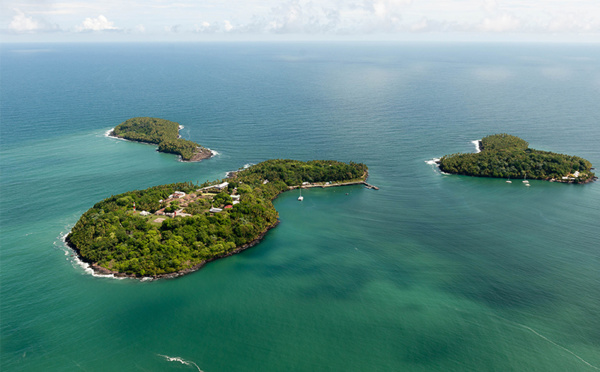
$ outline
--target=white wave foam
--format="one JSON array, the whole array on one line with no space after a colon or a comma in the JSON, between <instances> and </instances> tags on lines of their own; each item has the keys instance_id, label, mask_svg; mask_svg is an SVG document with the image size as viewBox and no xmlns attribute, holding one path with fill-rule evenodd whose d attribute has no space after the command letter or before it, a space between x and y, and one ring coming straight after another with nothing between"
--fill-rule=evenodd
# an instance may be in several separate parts
<instances>
[{"instance_id":1,"label":"white wave foam","mask_svg":"<svg viewBox=\"0 0 600 372\"><path fill-rule=\"evenodd\" d=\"M444 172L439 168L439 164L440 158L434 158L426 161L424 162L428 164L434 166L434 170L436 170L440 172L441 174L446 175L452 175L449 173Z\"/></svg>"},{"instance_id":2,"label":"white wave foam","mask_svg":"<svg viewBox=\"0 0 600 372\"><path fill-rule=\"evenodd\" d=\"M110 133L115 129L113 128L112 128L108 130L104 133L105 137L114 139L124 141L128 141L127 139L114 136L110 135Z\"/></svg>"},{"instance_id":3,"label":"white wave foam","mask_svg":"<svg viewBox=\"0 0 600 372\"><path fill-rule=\"evenodd\" d=\"M212 156L220 155L220 153L215 150L209 149L207 149L211 152Z\"/></svg>"},{"instance_id":4,"label":"white wave foam","mask_svg":"<svg viewBox=\"0 0 600 372\"><path fill-rule=\"evenodd\" d=\"M187 361L182 358L178 357L170 357L166 355L156 354L166 359L167 361L172 362L178 362L182 364L190 366L191 365L195 366L199 372L203 372L198 366L197 364L192 361Z\"/></svg>"},{"instance_id":5,"label":"white wave foam","mask_svg":"<svg viewBox=\"0 0 600 372\"><path fill-rule=\"evenodd\" d=\"M72 256L66 259L71 261L74 267L78 267L82 269L87 274L97 277L106 278L110 278L120 280L128 278L126 277L117 277L112 274L100 274L96 273L88 263L84 262L74 250L67 245L66 238L71 231L65 233L63 232L59 237L62 242L65 256ZM151 277L144 277L141 281L147 280L151 280Z\"/></svg>"},{"instance_id":6,"label":"white wave foam","mask_svg":"<svg viewBox=\"0 0 600 372\"><path fill-rule=\"evenodd\" d=\"M242 169L247 169L253 165L255 164L251 163L248 163L243 166L243 167L239 169L234 171L230 171L226 172L226 177L229 177L229 175L233 174L241 170Z\"/></svg>"},{"instance_id":7,"label":"white wave foam","mask_svg":"<svg viewBox=\"0 0 600 372\"><path fill-rule=\"evenodd\" d=\"M470 142L473 143L475 145L476 149L476 153L480 153L481 152L480 143L481 140L475 140Z\"/></svg>"}]
</instances>

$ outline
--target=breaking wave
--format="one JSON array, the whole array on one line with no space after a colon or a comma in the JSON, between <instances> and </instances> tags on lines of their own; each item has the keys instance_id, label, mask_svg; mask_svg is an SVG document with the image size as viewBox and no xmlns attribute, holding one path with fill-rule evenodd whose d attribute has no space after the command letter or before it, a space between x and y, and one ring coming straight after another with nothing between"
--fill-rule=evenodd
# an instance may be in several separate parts
<instances>
[{"instance_id":1,"label":"breaking wave","mask_svg":"<svg viewBox=\"0 0 600 372\"><path fill-rule=\"evenodd\" d=\"M195 362L191 361L187 361L182 358L178 357L171 357L166 355L156 354L158 355L164 358L165 358L166 361L173 362L178 362L182 364L190 366L192 365L196 367L199 372L203 372L198 366Z\"/></svg>"}]
</instances>

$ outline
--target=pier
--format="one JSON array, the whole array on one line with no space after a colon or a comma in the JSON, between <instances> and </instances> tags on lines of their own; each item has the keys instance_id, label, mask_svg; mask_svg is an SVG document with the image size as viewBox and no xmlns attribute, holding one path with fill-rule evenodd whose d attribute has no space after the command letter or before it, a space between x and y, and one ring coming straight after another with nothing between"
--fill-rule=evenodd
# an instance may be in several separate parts
<instances>
[{"instance_id":1,"label":"pier","mask_svg":"<svg viewBox=\"0 0 600 372\"><path fill-rule=\"evenodd\" d=\"M287 189L292 190L300 188L313 188L318 187L322 188L335 187L345 186L358 185L364 185L367 189L379 190L378 187L370 184L365 181L359 180L361 181L356 181L336 183L318 183L312 184L314 183L298 186L289 186Z\"/></svg>"}]
</instances>

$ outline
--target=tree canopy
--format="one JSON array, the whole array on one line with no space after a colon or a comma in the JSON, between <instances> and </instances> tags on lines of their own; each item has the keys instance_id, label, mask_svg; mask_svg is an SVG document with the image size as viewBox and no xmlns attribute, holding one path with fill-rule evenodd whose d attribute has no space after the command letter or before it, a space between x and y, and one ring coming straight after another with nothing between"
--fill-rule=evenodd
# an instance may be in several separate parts
<instances>
[{"instance_id":1,"label":"tree canopy","mask_svg":"<svg viewBox=\"0 0 600 372\"><path fill-rule=\"evenodd\" d=\"M583 158L538 150L530 149L527 142L518 137L506 134L496 134L485 137L481 140L482 150L478 153L462 153L447 155L441 158L439 164L441 170L447 173L482 177L517 178L522 178L546 180L554 180L562 182L587 182L594 179L595 175L591 170L592 164Z\"/></svg>"},{"instance_id":2,"label":"tree canopy","mask_svg":"<svg viewBox=\"0 0 600 372\"><path fill-rule=\"evenodd\" d=\"M136 117L125 121L114 128L113 134L118 137L130 140L154 144L158 144L158 151L180 155L183 160L191 160L197 152L205 149L197 143L187 140L179 138L179 124L168 120L148 117Z\"/></svg>"}]
</instances>

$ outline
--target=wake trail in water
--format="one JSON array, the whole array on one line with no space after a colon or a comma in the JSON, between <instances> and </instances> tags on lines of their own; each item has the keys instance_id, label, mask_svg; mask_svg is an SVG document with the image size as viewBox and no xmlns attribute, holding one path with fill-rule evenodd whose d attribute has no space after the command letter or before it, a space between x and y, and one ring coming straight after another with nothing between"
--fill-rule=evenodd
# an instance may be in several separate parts
<instances>
[{"instance_id":1,"label":"wake trail in water","mask_svg":"<svg viewBox=\"0 0 600 372\"><path fill-rule=\"evenodd\" d=\"M187 361L179 357L171 357L166 355L156 354L166 359L167 361L172 362L179 362L185 365L191 366L192 365L196 367L199 372L205 372L201 370L197 364L192 361Z\"/></svg>"},{"instance_id":2,"label":"wake trail in water","mask_svg":"<svg viewBox=\"0 0 600 372\"><path fill-rule=\"evenodd\" d=\"M511 323L517 326L528 330L539 337L552 344L562 349L572 355L579 360L593 369L600 370L597 366L593 365L585 360L577 354L561 345L546 337L530 327L520 323L509 320L499 316L493 315L509 323Z\"/></svg>"},{"instance_id":3,"label":"wake trail in water","mask_svg":"<svg viewBox=\"0 0 600 372\"><path fill-rule=\"evenodd\" d=\"M541 334L532 328L528 326L505 318L495 314L487 314L488 316L497 318L502 320L516 327L520 328L525 329L531 332L542 339L563 350L570 354L586 365L596 370L600 370L600 368L588 362L584 359L572 351ZM462 312L468 313L467 311L454 307L452 308L457 311Z\"/></svg>"}]
</instances>

